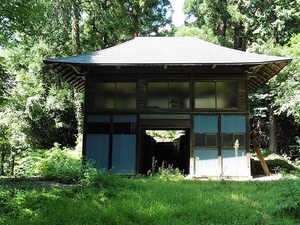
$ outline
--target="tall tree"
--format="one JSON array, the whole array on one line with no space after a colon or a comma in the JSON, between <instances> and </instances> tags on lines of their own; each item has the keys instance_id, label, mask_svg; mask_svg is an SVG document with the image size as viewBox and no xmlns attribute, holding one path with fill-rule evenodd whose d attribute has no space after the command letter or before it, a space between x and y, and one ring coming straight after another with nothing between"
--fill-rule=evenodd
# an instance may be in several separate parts
<instances>
[{"instance_id":1,"label":"tall tree","mask_svg":"<svg viewBox=\"0 0 300 225\"><path fill-rule=\"evenodd\" d=\"M132 38L132 34L143 35L149 35L153 33L159 33L159 28L170 22L171 14L166 14L170 7L170 0L128 0L124 1L118 0L106 0L100 1L84 0L13 0L9 1L1 1L0 6L0 54L4 56L0 60L0 95L3 100L3 87L10 86L5 93L6 101L5 107L0 100L0 143L1 147L0 168L0 174L4 171L3 162L9 158L12 166L16 154L29 148L50 148L55 141L65 146L75 146L78 124L76 118L80 114L79 110L80 106L79 100L81 95L43 65L42 60L47 58L68 56L97 50L120 43ZM4 76L10 75L9 80Z\"/></svg>"},{"instance_id":2,"label":"tall tree","mask_svg":"<svg viewBox=\"0 0 300 225\"><path fill-rule=\"evenodd\" d=\"M186 0L184 6L184 11L187 16L186 23L195 26L199 27L200 29L211 30L214 34L214 35L220 39L219 43L223 43L228 46L231 38L228 32L233 33L228 30L232 28L229 26L232 22L233 19L229 12L230 3L226 0ZM194 22L188 22L192 20Z\"/></svg>"},{"instance_id":3,"label":"tall tree","mask_svg":"<svg viewBox=\"0 0 300 225\"><path fill-rule=\"evenodd\" d=\"M269 127L269 145L270 151L276 153L281 149L281 145L277 147L277 143L287 143L284 139L288 139L291 141L291 145L296 143L290 132L290 128L286 128L285 124L292 120L296 126L300 124L300 102L298 97L300 92L299 87L299 79L300 73L299 69L300 63L300 48L299 44L300 38L299 34L291 38L288 44L284 46L276 45L271 41L264 45L254 45L254 51L274 55L290 55L293 59L289 66L268 82L267 89L263 88L259 90L260 95L256 94L252 96L256 96L256 100L251 103L257 104L251 108L258 109L264 109L269 119L267 122ZM299 134L295 131L294 138Z\"/></svg>"},{"instance_id":4,"label":"tall tree","mask_svg":"<svg viewBox=\"0 0 300 225\"><path fill-rule=\"evenodd\" d=\"M261 43L265 43L272 39L274 43L277 43L282 45L288 43L289 39L295 34L300 33L300 13L299 15L300 2L296 0L271 0L267 1L261 0L239 0L238 3L238 11L243 15L244 31L246 35L247 39L250 43L257 42Z\"/></svg>"},{"instance_id":5,"label":"tall tree","mask_svg":"<svg viewBox=\"0 0 300 225\"><path fill-rule=\"evenodd\" d=\"M71 9L72 17L72 38L75 46L75 50L76 54L80 54L81 53L80 42L80 38L79 23L80 17L79 6L80 8L78 0L73 0L72 5L72 11Z\"/></svg>"},{"instance_id":6,"label":"tall tree","mask_svg":"<svg viewBox=\"0 0 300 225\"><path fill-rule=\"evenodd\" d=\"M268 1L258 0L242 0L238 1L234 0L220 0L216 1L210 0L186 0L184 7L187 18L187 24L192 18L192 25L195 25L200 28L204 26L208 26L213 30L215 34L225 37L227 41L232 42L235 48L245 49L251 46L253 42L265 43L272 39L275 43L286 44L292 35L300 32L300 20L299 9L300 5L299 1L293 0L272 0Z\"/></svg>"}]
</instances>

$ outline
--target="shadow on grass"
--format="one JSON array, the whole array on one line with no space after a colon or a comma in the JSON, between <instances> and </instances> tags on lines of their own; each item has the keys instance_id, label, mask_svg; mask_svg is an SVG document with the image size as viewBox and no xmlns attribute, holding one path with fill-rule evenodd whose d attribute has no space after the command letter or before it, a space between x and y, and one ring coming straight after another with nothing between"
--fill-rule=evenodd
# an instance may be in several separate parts
<instances>
[{"instance_id":1,"label":"shadow on grass","mask_svg":"<svg viewBox=\"0 0 300 225\"><path fill-rule=\"evenodd\" d=\"M289 173L293 172L297 170L297 168L285 160L281 159L269 159L265 161L269 169L270 173L275 174L282 170L288 173ZM264 172L260 163L259 160L257 160L251 159L251 171L253 176L259 175L263 175L264 173Z\"/></svg>"}]
</instances>

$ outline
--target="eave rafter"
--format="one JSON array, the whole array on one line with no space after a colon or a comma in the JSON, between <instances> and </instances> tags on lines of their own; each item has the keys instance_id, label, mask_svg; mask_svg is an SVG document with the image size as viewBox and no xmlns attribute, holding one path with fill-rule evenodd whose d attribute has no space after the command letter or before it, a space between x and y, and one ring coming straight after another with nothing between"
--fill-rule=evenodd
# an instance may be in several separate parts
<instances>
[{"instance_id":1,"label":"eave rafter","mask_svg":"<svg viewBox=\"0 0 300 225\"><path fill-rule=\"evenodd\" d=\"M57 63L50 63L52 64L48 64L49 68L55 72L57 74L65 81L80 91L84 91L85 76L87 73L87 71L82 68L82 67L69 64Z\"/></svg>"},{"instance_id":2,"label":"eave rafter","mask_svg":"<svg viewBox=\"0 0 300 225\"><path fill-rule=\"evenodd\" d=\"M268 82L268 81L285 67L288 63L289 62L276 62L272 63L264 64L252 67L250 70L246 71L246 73L248 81L248 88L249 92L250 92L256 89L263 84Z\"/></svg>"}]
</instances>

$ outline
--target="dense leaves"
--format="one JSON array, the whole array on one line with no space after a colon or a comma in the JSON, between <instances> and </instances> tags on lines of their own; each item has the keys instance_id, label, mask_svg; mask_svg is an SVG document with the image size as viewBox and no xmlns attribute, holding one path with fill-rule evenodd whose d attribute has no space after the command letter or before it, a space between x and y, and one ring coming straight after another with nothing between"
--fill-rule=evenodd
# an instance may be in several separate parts
<instances>
[{"instance_id":1,"label":"dense leaves","mask_svg":"<svg viewBox=\"0 0 300 225\"><path fill-rule=\"evenodd\" d=\"M300 32L300 19L299 8L300 4L299 1L293 0L272 0L268 1L258 0L241 0L238 4L238 9L243 15L244 22L244 26L247 30L247 38L250 43L255 42L261 42L265 43L270 40L272 40L276 43L282 44L286 44L293 35Z\"/></svg>"},{"instance_id":2,"label":"dense leaves","mask_svg":"<svg viewBox=\"0 0 300 225\"><path fill-rule=\"evenodd\" d=\"M0 166L0 173L14 173L15 157L27 149L51 148L55 142L65 146L75 146L82 123L81 110L82 95L60 79L57 75L50 71L43 63L43 59L68 56L97 50L118 44L139 35L145 36L158 34L162 28L171 22L170 5L169 0L136 0L116 1L106 0L102 1L80 0L14 0L10 1L1 1L0 6L0 76Z\"/></svg>"}]
</instances>

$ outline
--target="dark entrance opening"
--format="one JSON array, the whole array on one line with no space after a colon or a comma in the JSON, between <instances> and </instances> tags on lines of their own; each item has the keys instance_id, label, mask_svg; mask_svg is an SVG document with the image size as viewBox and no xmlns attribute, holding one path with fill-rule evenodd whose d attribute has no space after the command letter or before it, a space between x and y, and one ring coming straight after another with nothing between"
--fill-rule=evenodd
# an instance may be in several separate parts
<instances>
[{"instance_id":1,"label":"dark entrance opening","mask_svg":"<svg viewBox=\"0 0 300 225\"><path fill-rule=\"evenodd\" d=\"M157 169L162 166L166 167L170 166L173 168L178 168L182 173L187 174L189 173L189 168L190 140L189 129L156 129L151 128L151 129L141 129L140 161L140 173L145 174L153 168L155 161L155 168Z\"/></svg>"}]
</instances>

